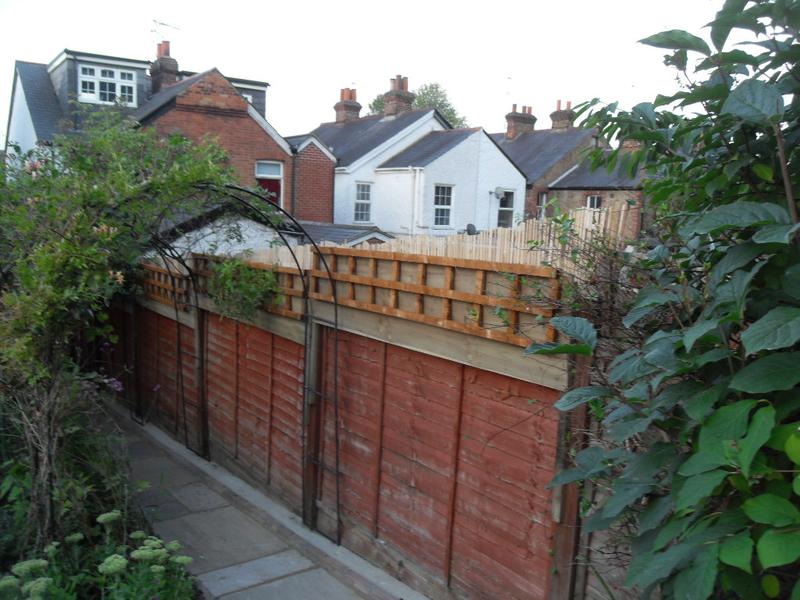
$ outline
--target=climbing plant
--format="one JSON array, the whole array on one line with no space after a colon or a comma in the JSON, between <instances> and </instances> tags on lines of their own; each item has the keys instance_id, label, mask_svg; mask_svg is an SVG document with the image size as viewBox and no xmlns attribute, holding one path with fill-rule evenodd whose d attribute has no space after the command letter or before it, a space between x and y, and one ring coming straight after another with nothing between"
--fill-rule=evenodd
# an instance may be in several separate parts
<instances>
[{"instance_id":1,"label":"climbing plant","mask_svg":"<svg viewBox=\"0 0 800 600\"><path fill-rule=\"evenodd\" d=\"M582 317L563 317L552 321L572 342L530 346L529 353L599 354L618 332L628 343L610 362L600 361L593 374L593 385L569 391L556 404L563 412L586 406L598 422L598 433L573 458L574 466L555 477L554 486L583 480L604 492L585 505L584 532L615 527L626 533L630 552L626 584L649 598L657 589L664 598L704 600L708 598L800 598L800 334L800 228L795 193L800 171L797 140L800 136L800 43L800 2L789 0L727 0L708 29L708 39L680 30L661 32L641 42L668 50L664 63L677 69L683 82L681 90L627 110L593 101L581 107L588 124L608 139L639 140L643 149L633 154L596 155L595 162L613 168L623 160L631 170L642 167L647 175L643 190L656 224L640 252L629 261L624 283L639 288L617 333L597 327Z\"/></svg>"},{"instance_id":2,"label":"climbing plant","mask_svg":"<svg viewBox=\"0 0 800 600\"><path fill-rule=\"evenodd\" d=\"M249 321L253 319L258 309L277 300L279 293L279 288L276 274L271 270L260 269L247 265L241 258L231 258L211 264L212 273L208 283L208 293L215 303L217 309L222 316Z\"/></svg>"}]
</instances>

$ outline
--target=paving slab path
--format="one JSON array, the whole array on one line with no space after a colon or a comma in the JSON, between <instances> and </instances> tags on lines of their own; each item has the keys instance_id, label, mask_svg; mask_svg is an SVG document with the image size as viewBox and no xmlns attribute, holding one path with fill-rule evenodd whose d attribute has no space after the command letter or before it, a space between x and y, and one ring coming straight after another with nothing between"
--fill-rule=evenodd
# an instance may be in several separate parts
<instances>
[{"instance_id":1,"label":"paving slab path","mask_svg":"<svg viewBox=\"0 0 800 600\"><path fill-rule=\"evenodd\" d=\"M158 535L167 541L178 540L183 546L182 552L195 558L188 570L195 575L205 597L230 600L425 600L425 597L359 557L305 527L298 516L229 472L198 457L153 425L140 426L121 413L116 418L127 439L132 482L147 481L150 485L147 490L136 494L135 501L142 509Z\"/></svg>"}]
</instances>

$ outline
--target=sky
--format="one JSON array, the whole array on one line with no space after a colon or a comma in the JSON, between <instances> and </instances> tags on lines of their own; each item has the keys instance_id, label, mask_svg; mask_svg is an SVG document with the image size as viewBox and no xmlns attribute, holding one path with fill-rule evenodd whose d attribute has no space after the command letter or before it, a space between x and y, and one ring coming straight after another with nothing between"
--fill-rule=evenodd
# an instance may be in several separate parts
<instances>
[{"instance_id":1,"label":"sky","mask_svg":"<svg viewBox=\"0 0 800 600\"><path fill-rule=\"evenodd\" d=\"M546 0L469 2L444 0L405 0L401 2L296 0L287 2L228 0L212 4L215 10L204 10L201 2L139 0L133 4L117 2L0 0L0 103L7 117L0 119L2 140L5 133L15 59L48 64L63 48L142 60L154 60L158 40L169 40L180 69L200 71L216 66L226 76L268 81L267 118L282 136L304 133L334 117L333 105L338 101L340 88L356 87L364 115L371 99L389 89L389 80L398 73L408 77L410 90L434 81L443 86L457 110L466 117L470 126L482 126L491 133L505 130L504 116L514 104L532 106L538 127L547 128L558 99L577 103L596 97L628 107L677 88L674 71L661 64L664 51L637 44L640 38L675 27L703 35L703 26L711 20L723 0Z\"/></svg>"}]
</instances>

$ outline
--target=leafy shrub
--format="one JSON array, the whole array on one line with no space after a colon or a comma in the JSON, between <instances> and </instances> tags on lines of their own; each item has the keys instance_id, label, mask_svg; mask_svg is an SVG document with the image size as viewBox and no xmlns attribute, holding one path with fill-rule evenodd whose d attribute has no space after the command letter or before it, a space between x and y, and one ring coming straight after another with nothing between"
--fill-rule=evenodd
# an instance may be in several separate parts
<instances>
[{"instance_id":1,"label":"leafy shrub","mask_svg":"<svg viewBox=\"0 0 800 600\"><path fill-rule=\"evenodd\" d=\"M652 246L632 266L643 284L622 322L641 341L630 345L594 373L595 385L567 392L557 405L565 411L587 404L601 421L601 436L574 456L575 467L556 476L554 485L586 480L608 492L587 510L586 531L616 527L631 532L627 584L640 590L645 598L657 589L664 598L703 600L710 598L800 598L800 368L800 253L797 236L800 222L793 188L800 179L800 120L797 29L800 7L797 2L728 0L710 28L711 43L684 31L667 31L642 41L671 51L664 61L685 72L689 55L701 55L687 89L626 111L592 102L588 122L607 136L640 141L644 149L625 158L633 169L642 164L650 175L644 190L659 221ZM567 318L553 324L577 341L564 351L599 353L606 343L583 318ZM723 49L732 29L758 34L753 44ZM531 352L553 352L553 348L533 348ZM611 164L622 156L612 152Z\"/></svg>"},{"instance_id":2,"label":"leafy shrub","mask_svg":"<svg viewBox=\"0 0 800 600\"><path fill-rule=\"evenodd\" d=\"M208 282L208 293L214 301L218 310L223 316L248 321L254 318L257 310L263 306L277 300L279 291L277 276L273 271L255 268L247 265L241 259L233 258L211 264L212 275Z\"/></svg>"}]
</instances>

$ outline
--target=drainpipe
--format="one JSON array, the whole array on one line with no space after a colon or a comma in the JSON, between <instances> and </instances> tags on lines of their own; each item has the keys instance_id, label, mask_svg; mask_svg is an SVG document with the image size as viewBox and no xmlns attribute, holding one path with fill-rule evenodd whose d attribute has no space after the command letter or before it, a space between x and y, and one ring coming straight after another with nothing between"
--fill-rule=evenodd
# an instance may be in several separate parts
<instances>
[{"instance_id":1,"label":"drainpipe","mask_svg":"<svg viewBox=\"0 0 800 600\"><path fill-rule=\"evenodd\" d=\"M292 189L290 207L290 211L293 217L299 218L296 213L297 182L298 168L298 155L296 146L292 146L291 150L293 158L292 177Z\"/></svg>"},{"instance_id":2,"label":"drainpipe","mask_svg":"<svg viewBox=\"0 0 800 600\"><path fill-rule=\"evenodd\" d=\"M421 199L423 195L424 187L424 182L423 167L414 167L415 175L415 183L414 206L415 220L414 227L416 228L424 213Z\"/></svg>"},{"instance_id":3,"label":"drainpipe","mask_svg":"<svg viewBox=\"0 0 800 600\"><path fill-rule=\"evenodd\" d=\"M409 234L413 235L414 231L416 216L416 207L417 185L417 170L409 165L408 170L412 175L411 186L411 217L409 230Z\"/></svg>"}]
</instances>

